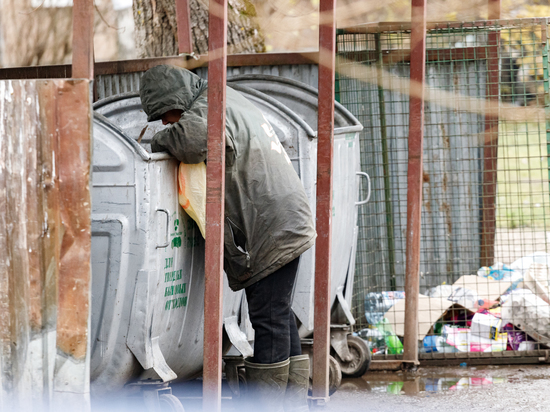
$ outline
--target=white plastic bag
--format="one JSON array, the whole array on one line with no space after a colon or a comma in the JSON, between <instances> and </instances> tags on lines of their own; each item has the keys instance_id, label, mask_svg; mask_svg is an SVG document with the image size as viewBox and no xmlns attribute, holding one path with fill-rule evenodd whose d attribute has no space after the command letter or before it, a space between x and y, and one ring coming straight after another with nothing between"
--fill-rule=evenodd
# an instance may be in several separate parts
<instances>
[{"instance_id":1,"label":"white plastic bag","mask_svg":"<svg viewBox=\"0 0 550 412\"><path fill-rule=\"evenodd\" d=\"M179 203L185 211L197 224L204 239L205 237L205 220L206 198L206 166L204 162L196 164L188 164L180 163L178 173L178 195Z\"/></svg>"},{"instance_id":2,"label":"white plastic bag","mask_svg":"<svg viewBox=\"0 0 550 412\"><path fill-rule=\"evenodd\" d=\"M524 280L524 285L536 295L545 301L545 302L550 304L550 268L545 264L533 263L525 273Z\"/></svg>"}]
</instances>

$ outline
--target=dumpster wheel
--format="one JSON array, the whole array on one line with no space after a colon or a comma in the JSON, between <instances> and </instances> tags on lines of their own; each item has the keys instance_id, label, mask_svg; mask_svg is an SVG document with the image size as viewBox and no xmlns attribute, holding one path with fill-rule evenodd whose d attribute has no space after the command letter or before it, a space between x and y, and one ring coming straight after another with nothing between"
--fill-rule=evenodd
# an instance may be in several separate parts
<instances>
[{"instance_id":1,"label":"dumpster wheel","mask_svg":"<svg viewBox=\"0 0 550 412\"><path fill-rule=\"evenodd\" d=\"M347 343L350 354L352 357L351 361L346 362L339 357L337 353L334 354L335 358L339 364L343 375L347 377L357 378L363 376L370 366L371 358L370 351L365 341L358 337L353 335L347 335Z\"/></svg>"},{"instance_id":2,"label":"dumpster wheel","mask_svg":"<svg viewBox=\"0 0 550 412\"><path fill-rule=\"evenodd\" d=\"M337 391L341 384L342 380L342 373L340 365L336 359L331 355L329 355L329 395L331 395ZM310 372L310 378L308 394L310 396L312 396L312 389L313 381L311 371Z\"/></svg>"},{"instance_id":3,"label":"dumpster wheel","mask_svg":"<svg viewBox=\"0 0 550 412\"><path fill-rule=\"evenodd\" d=\"M171 394L161 394L159 397L160 410L163 412L185 412L184 408L179 399L175 396Z\"/></svg>"},{"instance_id":4,"label":"dumpster wheel","mask_svg":"<svg viewBox=\"0 0 550 412\"><path fill-rule=\"evenodd\" d=\"M329 356L329 395L331 395L340 387L342 380L342 371L339 363L333 356Z\"/></svg>"}]
</instances>

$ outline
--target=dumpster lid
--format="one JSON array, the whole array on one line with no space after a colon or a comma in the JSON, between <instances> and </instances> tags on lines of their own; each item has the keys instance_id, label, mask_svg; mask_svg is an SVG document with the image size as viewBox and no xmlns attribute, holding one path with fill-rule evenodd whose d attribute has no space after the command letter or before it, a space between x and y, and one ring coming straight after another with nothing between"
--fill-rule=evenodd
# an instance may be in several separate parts
<instances>
[{"instance_id":1,"label":"dumpster lid","mask_svg":"<svg viewBox=\"0 0 550 412\"><path fill-rule=\"evenodd\" d=\"M295 80L270 75L256 74L245 74L231 77L227 79L227 84L234 88L236 84L249 87L268 95L282 103L300 116L315 130L317 130L318 110L318 90L311 86ZM335 110L334 121L335 133L339 134L362 131L363 127L356 117L338 102L335 102Z\"/></svg>"},{"instance_id":2,"label":"dumpster lid","mask_svg":"<svg viewBox=\"0 0 550 412\"><path fill-rule=\"evenodd\" d=\"M241 84L231 84L230 87L244 95L246 97L252 97L251 101L257 99L263 101L267 106L271 106L272 111L278 110L295 122L305 131L308 137L312 138L317 136L317 134L306 121L305 121L295 112L279 101L270 96L255 89Z\"/></svg>"},{"instance_id":3,"label":"dumpster lid","mask_svg":"<svg viewBox=\"0 0 550 412\"><path fill-rule=\"evenodd\" d=\"M140 97L138 92L129 92L116 95L100 100L93 105L95 112L99 113L112 122L118 124L115 127L127 137L139 145L136 141L139 138L146 125L147 127L141 139L141 146L148 148L152 138L155 133L165 128L161 121L147 123L147 117L142 108ZM251 100L263 106L267 109L272 121L275 119L271 116L281 117L295 123L298 127L304 131L309 138L316 138L316 132L299 115L279 101L267 95L256 90L240 84L234 84L229 86L238 91ZM277 129L276 124L271 124ZM145 150L150 156L152 155Z\"/></svg>"},{"instance_id":4,"label":"dumpster lid","mask_svg":"<svg viewBox=\"0 0 550 412\"><path fill-rule=\"evenodd\" d=\"M152 160L159 160L156 153L151 154L149 150L152 137L159 131L165 128L161 120L153 122L147 122L147 117L142 108L139 92L128 92L116 95L97 101L93 106L94 110L102 115L117 126L125 135L138 144L148 153Z\"/></svg>"},{"instance_id":5,"label":"dumpster lid","mask_svg":"<svg viewBox=\"0 0 550 412\"><path fill-rule=\"evenodd\" d=\"M138 142L130 137L122 130L112 122L106 117L99 113L94 110L94 122L100 125L106 129L111 133L127 143L143 160L148 161L152 158L151 154L146 151Z\"/></svg>"}]
</instances>

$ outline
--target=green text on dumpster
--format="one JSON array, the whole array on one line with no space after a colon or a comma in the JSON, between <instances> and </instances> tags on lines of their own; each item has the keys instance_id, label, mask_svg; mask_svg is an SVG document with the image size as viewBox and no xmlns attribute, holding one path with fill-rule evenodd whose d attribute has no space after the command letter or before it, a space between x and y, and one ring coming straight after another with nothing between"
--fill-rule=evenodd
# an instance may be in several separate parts
<instances>
[{"instance_id":1,"label":"green text on dumpster","mask_svg":"<svg viewBox=\"0 0 550 412\"><path fill-rule=\"evenodd\" d=\"M177 218L175 218L173 224L174 228L174 232L170 234L172 238L171 245L172 249L174 248L178 248L182 246L182 242L181 235L183 234L181 230L179 230L180 228L180 220Z\"/></svg>"},{"instance_id":2,"label":"green text on dumpster","mask_svg":"<svg viewBox=\"0 0 550 412\"><path fill-rule=\"evenodd\" d=\"M164 282L169 284L165 286L164 297L171 297L188 293L187 292L187 283L175 283L183 278L183 269L178 270L165 272L164 277ZM165 302L165 311L187 306L187 296L183 296L181 297L177 297L170 299ZM173 258L166 258L166 267L169 267L173 265Z\"/></svg>"},{"instance_id":3,"label":"green text on dumpster","mask_svg":"<svg viewBox=\"0 0 550 412\"><path fill-rule=\"evenodd\" d=\"M181 297L174 299L166 301L165 306L165 310L169 310L187 306L187 296L183 297Z\"/></svg>"},{"instance_id":4,"label":"green text on dumpster","mask_svg":"<svg viewBox=\"0 0 550 412\"><path fill-rule=\"evenodd\" d=\"M165 288L165 292L164 297L180 294L185 294L186 292L186 283L181 283L183 284L178 284L170 286L166 286Z\"/></svg>"},{"instance_id":5,"label":"green text on dumpster","mask_svg":"<svg viewBox=\"0 0 550 412\"><path fill-rule=\"evenodd\" d=\"M187 283L177 283L179 284L165 285L164 297L170 297L175 296L175 298L167 300L165 303L165 310L170 310L187 306L187 296L177 296L178 295L187 294ZM176 279L179 275L179 279L181 279L182 270L178 270L180 271L169 272L165 274L165 279L166 279L166 275L170 275L168 279L172 279L172 273L176 273ZM170 280L165 280L167 282L173 282ZM176 280L174 277L174 281Z\"/></svg>"},{"instance_id":6,"label":"green text on dumpster","mask_svg":"<svg viewBox=\"0 0 550 412\"><path fill-rule=\"evenodd\" d=\"M165 282L171 282L179 280L183 279L182 278L182 269L179 270L166 272L165 273Z\"/></svg>"}]
</instances>

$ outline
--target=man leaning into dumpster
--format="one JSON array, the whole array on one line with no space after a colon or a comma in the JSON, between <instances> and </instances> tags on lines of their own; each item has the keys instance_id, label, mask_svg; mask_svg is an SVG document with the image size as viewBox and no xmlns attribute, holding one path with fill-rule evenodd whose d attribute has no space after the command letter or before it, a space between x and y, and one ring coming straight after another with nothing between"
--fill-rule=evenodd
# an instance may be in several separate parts
<instances>
[{"instance_id":1,"label":"man leaning into dumpster","mask_svg":"<svg viewBox=\"0 0 550 412\"><path fill-rule=\"evenodd\" d=\"M224 267L231 288L235 291L245 288L251 322L255 331L254 357L245 359L246 377L251 400L265 411L307 411L307 393L309 381L309 357L301 354L301 347L295 317L291 309L291 301L300 255L313 246L316 235L311 211L302 184L271 126L259 110L241 94L227 86L225 142L226 146L224 248ZM195 164L205 161L207 156L207 82L191 72L174 66L162 65L151 69L142 76L140 97L149 122L159 120L170 126L154 135L151 146L153 152L168 151L180 161L187 164Z\"/></svg>"}]
</instances>

